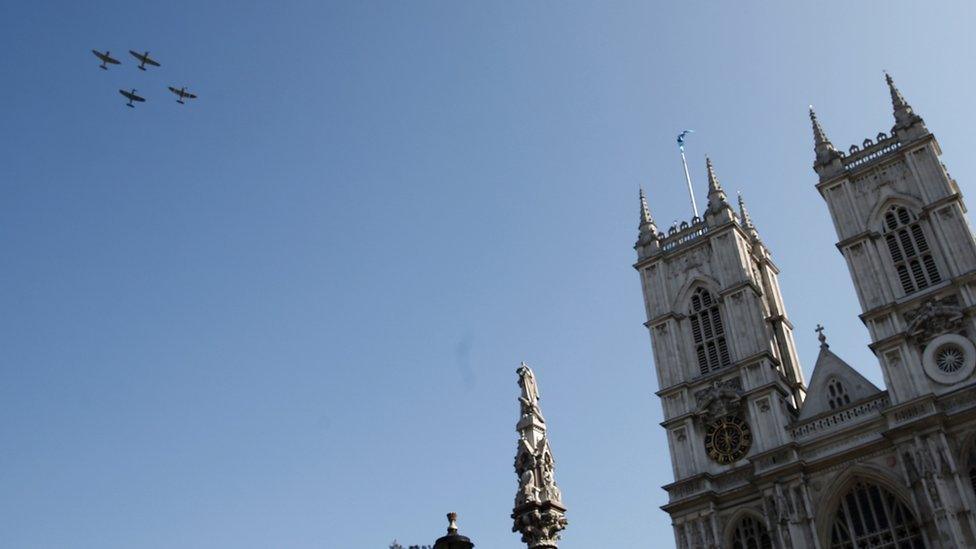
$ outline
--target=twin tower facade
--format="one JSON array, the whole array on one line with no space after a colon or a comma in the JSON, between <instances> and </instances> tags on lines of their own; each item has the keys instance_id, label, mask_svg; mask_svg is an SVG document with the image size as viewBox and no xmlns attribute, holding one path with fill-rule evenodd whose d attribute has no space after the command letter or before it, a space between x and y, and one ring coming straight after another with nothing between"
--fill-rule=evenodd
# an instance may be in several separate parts
<instances>
[{"instance_id":1,"label":"twin tower facade","mask_svg":"<svg viewBox=\"0 0 976 549\"><path fill-rule=\"evenodd\" d=\"M659 232L642 191L636 268L640 275L675 481L665 487L677 548L771 548L820 549L976 547L976 249L960 190L941 162L938 142L887 76L895 122L893 128L843 152L830 142L812 110L817 188L826 203L836 229L837 247L847 264L886 386L876 387L831 350L821 330L821 349L809 383L804 381L778 279L779 271L741 199L734 208L708 161L708 205L703 217Z\"/></svg>"}]
</instances>

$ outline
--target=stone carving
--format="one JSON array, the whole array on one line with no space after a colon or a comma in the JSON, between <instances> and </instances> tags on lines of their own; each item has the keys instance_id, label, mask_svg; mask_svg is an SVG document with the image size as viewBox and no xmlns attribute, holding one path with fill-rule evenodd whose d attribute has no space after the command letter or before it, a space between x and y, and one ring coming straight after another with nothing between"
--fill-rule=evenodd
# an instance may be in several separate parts
<instances>
[{"instance_id":1,"label":"stone carving","mask_svg":"<svg viewBox=\"0 0 976 549\"><path fill-rule=\"evenodd\" d=\"M907 329L909 336L919 343L925 343L940 335L948 333L959 333L963 327L965 315L957 304L957 300L954 296L941 300L931 300L926 302L914 312L906 314L906 318L909 322Z\"/></svg>"},{"instance_id":2,"label":"stone carving","mask_svg":"<svg viewBox=\"0 0 976 549\"><path fill-rule=\"evenodd\" d=\"M559 532L567 526L561 492L554 479L554 460L548 440L546 425L539 406L539 394L534 373L523 363L517 370L521 390L520 403L520 418L517 425L519 436L514 466L518 481L518 485L512 517L513 521L512 531L521 533L521 538L529 549L555 549L560 538Z\"/></svg>"},{"instance_id":3,"label":"stone carving","mask_svg":"<svg viewBox=\"0 0 976 549\"><path fill-rule=\"evenodd\" d=\"M698 417L706 423L725 416L738 414L741 406L741 382L738 377L723 381L713 381L710 387L696 392L697 412Z\"/></svg>"},{"instance_id":4,"label":"stone carving","mask_svg":"<svg viewBox=\"0 0 976 549\"><path fill-rule=\"evenodd\" d=\"M521 413L522 417L533 415L538 416L540 420L544 421L538 406L539 396L538 388L535 380L534 373L523 363L517 370L519 377L519 385L521 389L521 395L519 399L521 406Z\"/></svg>"}]
</instances>

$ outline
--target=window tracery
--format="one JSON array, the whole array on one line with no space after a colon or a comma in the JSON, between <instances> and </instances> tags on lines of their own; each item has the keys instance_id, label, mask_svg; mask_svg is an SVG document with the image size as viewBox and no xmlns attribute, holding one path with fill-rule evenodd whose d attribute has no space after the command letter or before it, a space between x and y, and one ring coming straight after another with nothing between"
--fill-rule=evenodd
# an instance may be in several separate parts
<instances>
[{"instance_id":1,"label":"window tracery","mask_svg":"<svg viewBox=\"0 0 976 549\"><path fill-rule=\"evenodd\" d=\"M858 480L848 491L841 500L836 510L830 532L830 549L861 549L865 548L880 549L924 549L926 546L916 518L906 505L891 492L873 483Z\"/></svg>"},{"instance_id":2,"label":"window tracery","mask_svg":"<svg viewBox=\"0 0 976 549\"><path fill-rule=\"evenodd\" d=\"M725 336L723 324L717 300L705 288L698 288L691 297L691 309L689 317L700 371L703 375L720 369L732 364Z\"/></svg>"},{"instance_id":3,"label":"window tracery","mask_svg":"<svg viewBox=\"0 0 976 549\"><path fill-rule=\"evenodd\" d=\"M752 516L747 515L740 520L736 525L732 538L732 549L772 549L772 543L771 538L765 526L758 520Z\"/></svg>"},{"instance_id":4,"label":"window tracery","mask_svg":"<svg viewBox=\"0 0 976 549\"><path fill-rule=\"evenodd\" d=\"M907 295L941 282L942 278L917 217L904 206L894 204L884 216L882 231L903 290Z\"/></svg>"}]
</instances>

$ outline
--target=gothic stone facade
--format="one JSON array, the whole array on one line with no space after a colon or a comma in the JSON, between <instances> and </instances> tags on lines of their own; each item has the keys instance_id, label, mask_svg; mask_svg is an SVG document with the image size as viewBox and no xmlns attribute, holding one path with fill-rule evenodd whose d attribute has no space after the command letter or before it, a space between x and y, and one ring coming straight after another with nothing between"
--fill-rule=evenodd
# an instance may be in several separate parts
<instances>
[{"instance_id":1,"label":"gothic stone facade","mask_svg":"<svg viewBox=\"0 0 976 549\"><path fill-rule=\"evenodd\" d=\"M678 548L941 548L976 547L976 375L976 248L958 186L941 163L939 144L888 78L895 119L891 134L881 133L844 153L834 148L812 112L819 189L836 227L837 247L846 260L886 385L877 388L832 351L821 331L821 350L808 385L804 382L777 278L779 272L740 198L738 212L730 205L709 161L709 205L703 217L659 233L641 192L640 234L636 249L650 333L675 481L665 487L670 501L662 508L671 515Z\"/></svg>"}]
</instances>

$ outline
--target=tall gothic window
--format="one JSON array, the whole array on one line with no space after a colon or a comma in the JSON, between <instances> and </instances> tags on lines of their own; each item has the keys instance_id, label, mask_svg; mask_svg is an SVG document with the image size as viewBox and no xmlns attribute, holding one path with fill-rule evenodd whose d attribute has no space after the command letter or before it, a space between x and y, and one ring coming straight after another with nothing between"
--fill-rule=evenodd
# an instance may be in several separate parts
<instances>
[{"instance_id":1,"label":"tall gothic window","mask_svg":"<svg viewBox=\"0 0 976 549\"><path fill-rule=\"evenodd\" d=\"M877 485L859 480L843 497L834 516L830 534L830 549L922 549L926 547L920 528L914 515L893 493Z\"/></svg>"},{"instance_id":2,"label":"tall gothic window","mask_svg":"<svg viewBox=\"0 0 976 549\"><path fill-rule=\"evenodd\" d=\"M886 242L902 287L905 293L909 294L941 282L941 277L922 229L916 217L903 206L897 205L891 207L885 215L883 230Z\"/></svg>"},{"instance_id":3,"label":"tall gothic window","mask_svg":"<svg viewBox=\"0 0 976 549\"><path fill-rule=\"evenodd\" d=\"M732 537L732 549L772 549L772 543L771 538L766 528L760 521L751 516L745 516L737 524Z\"/></svg>"},{"instance_id":4,"label":"tall gothic window","mask_svg":"<svg viewBox=\"0 0 976 549\"><path fill-rule=\"evenodd\" d=\"M699 287L691 297L691 311L689 315L696 352L701 373L705 374L729 366L731 362L718 303L709 291Z\"/></svg>"},{"instance_id":5,"label":"tall gothic window","mask_svg":"<svg viewBox=\"0 0 976 549\"><path fill-rule=\"evenodd\" d=\"M968 472L970 483L975 493L976 491L976 448L972 448L970 451L968 461Z\"/></svg>"},{"instance_id":6,"label":"tall gothic window","mask_svg":"<svg viewBox=\"0 0 976 549\"><path fill-rule=\"evenodd\" d=\"M832 410L840 408L849 404L851 400L845 388L840 380L836 378L832 378L827 382L828 400L829 408Z\"/></svg>"}]
</instances>

